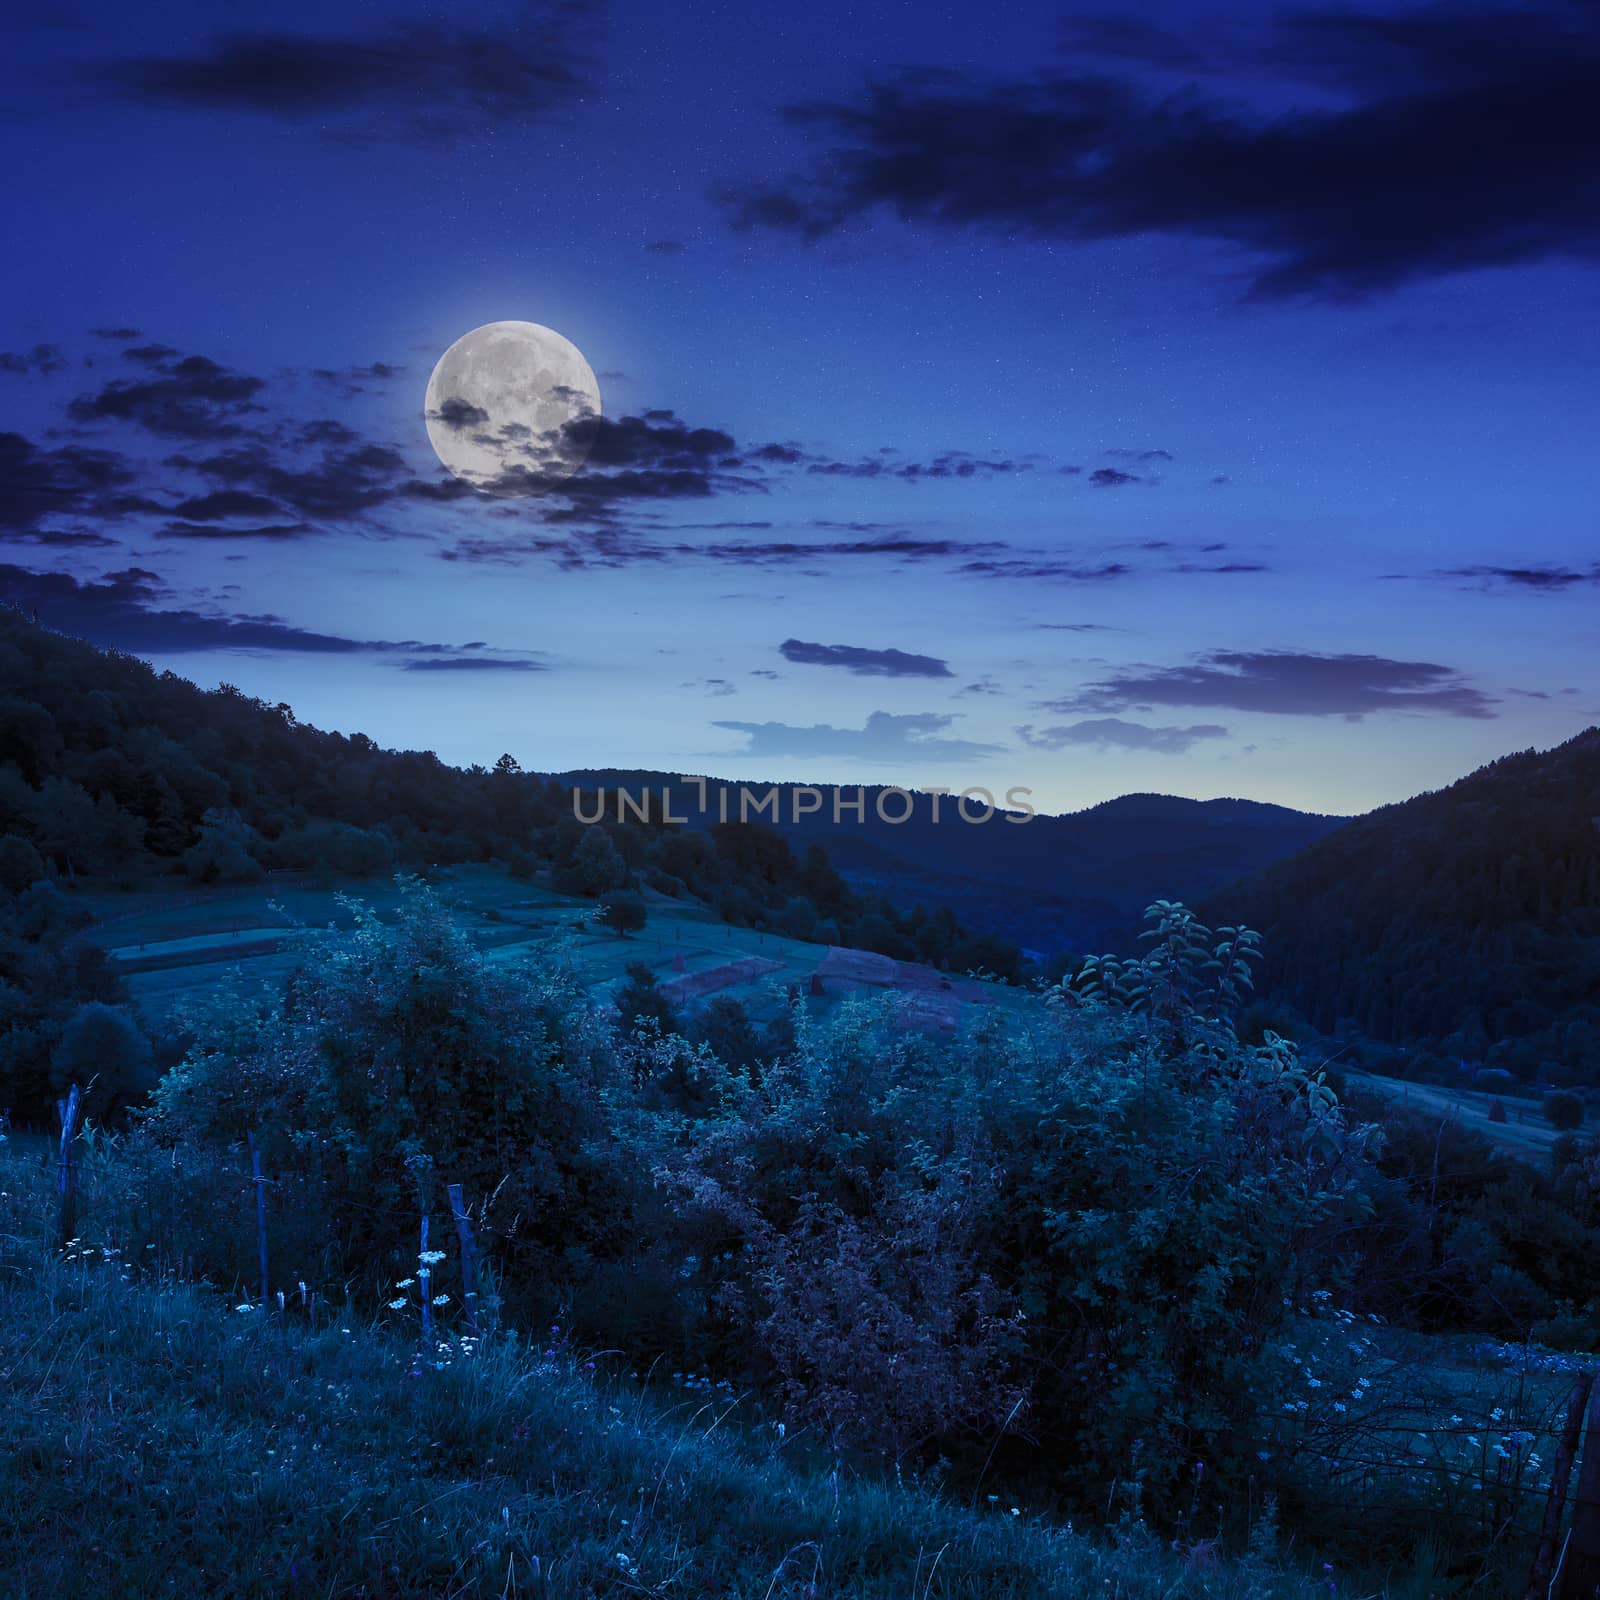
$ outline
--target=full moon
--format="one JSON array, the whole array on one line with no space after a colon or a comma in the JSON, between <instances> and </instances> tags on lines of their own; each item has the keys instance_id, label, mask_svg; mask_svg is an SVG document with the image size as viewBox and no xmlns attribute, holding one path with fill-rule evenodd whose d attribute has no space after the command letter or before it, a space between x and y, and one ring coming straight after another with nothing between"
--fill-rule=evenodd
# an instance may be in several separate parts
<instances>
[{"instance_id":1,"label":"full moon","mask_svg":"<svg viewBox=\"0 0 1600 1600\"><path fill-rule=\"evenodd\" d=\"M425 418L430 441L442 464L455 476L486 494L501 496L529 495L559 483L581 467L593 442L582 422L601 415L600 395L594 373L577 347L553 329L525 321L498 321L475 328L454 342L435 365L426 389Z\"/></svg>"}]
</instances>

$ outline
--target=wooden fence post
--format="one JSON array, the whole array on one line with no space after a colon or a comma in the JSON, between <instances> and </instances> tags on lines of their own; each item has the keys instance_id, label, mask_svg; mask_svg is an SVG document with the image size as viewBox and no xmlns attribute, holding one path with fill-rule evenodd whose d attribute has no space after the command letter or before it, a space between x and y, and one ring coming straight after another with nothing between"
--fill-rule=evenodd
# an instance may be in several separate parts
<instances>
[{"instance_id":1,"label":"wooden fence post","mask_svg":"<svg viewBox=\"0 0 1600 1600\"><path fill-rule=\"evenodd\" d=\"M458 1182L447 1185L447 1195L455 1223L461 1256L463 1300L470 1329L474 1336L479 1336L477 1262L477 1250L469 1216L464 1205L462 1187Z\"/></svg>"},{"instance_id":2,"label":"wooden fence post","mask_svg":"<svg viewBox=\"0 0 1600 1600\"><path fill-rule=\"evenodd\" d=\"M247 1139L250 1156L256 1200L256 1220L259 1267L263 1310L267 1310L268 1294L268 1258L264 1182L259 1151L253 1131L247 1131Z\"/></svg>"},{"instance_id":3,"label":"wooden fence post","mask_svg":"<svg viewBox=\"0 0 1600 1600\"><path fill-rule=\"evenodd\" d=\"M1565 1423L1552 1464L1552 1473L1540 1541L1524 1600L1546 1600L1554 1566L1570 1475L1578 1447L1586 1408L1595 1382L1595 1374L1591 1371L1580 1376L1571 1393Z\"/></svg>"},{"instance_id":4,"label":"wooden fence post","mask_svg":"<svg viewBox=\"0 0 1600 1600\"><path fill-rule=\"evenodd\" d=\"M1573 1504L1572 1524L1559 1573L1559 1600L1593 1600L1600 1591L1600 1384L1595 1384L1590 1391L1582 1458Z\"/></svg>"},{"instance_id":5,"label":"wooden fence post","mask_svg":"<svg viewBox=\"0 0 1600 1600\"><path fill-rule=\"evenodd\" d=\"M421 1215L418 1277L421 1307L421 1339L424 1352L432 1349L432 1275L431 1266L426 1258L429 1253L429 1218L425 1209Z\"/></svg>"},{"instance_id":6,"label":"wooden fence post","mask_svg":"<svg viewBox=\"0 0 1600 1600\"><path fill-rule=\"evenodd\" d=\"M57 1101L58 1116L61 1124L57 1182L58 1208L57 1231L57 1247L62 1250L75 1235L77 1219L77 1142L81 1109L81 1089L73 1083L67 1097Z\"/></svg>"}]
</instances>

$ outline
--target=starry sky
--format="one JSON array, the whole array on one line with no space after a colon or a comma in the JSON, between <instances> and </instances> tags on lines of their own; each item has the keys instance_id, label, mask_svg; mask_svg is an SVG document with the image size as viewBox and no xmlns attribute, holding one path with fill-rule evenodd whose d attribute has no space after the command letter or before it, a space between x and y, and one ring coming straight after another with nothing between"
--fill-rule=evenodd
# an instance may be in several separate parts
<instances>
[{"instance_id":1,"label":"starry sky","mask_svg":"<svg viewBox=\"0 0 1600 1600\"><path fill-rule=\"evenodd\" d=\"M1041 810L1074 809L1128 791L1252 798L1347 814L1438 787L1499 754L1565 739L1600 717L1595 678L1600 314L1600 8L1584 0L1511 6L1196 7L1155 0L1138 9L810 0L805 8L694 0L563 0L529 7L284 4L65 5L17 29L0 74L8 232L0 329L0 593L56 627L294 708L300 719L468 764L510 752L531 770L620 765L816 783L1028 787ZM545 323L576 343L598 375L604 413L584 470L546 494L507 501L451 479L428 445L422 395L434 361L465 330L503 318Z\"/></svg>"}]
</instances>

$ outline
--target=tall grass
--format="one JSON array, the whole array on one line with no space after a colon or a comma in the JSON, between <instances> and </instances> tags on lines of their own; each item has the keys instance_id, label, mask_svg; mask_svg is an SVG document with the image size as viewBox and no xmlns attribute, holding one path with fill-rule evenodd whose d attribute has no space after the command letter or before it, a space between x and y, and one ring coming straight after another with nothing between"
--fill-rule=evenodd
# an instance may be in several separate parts
<instances>
[{"instance_id":1,"label":"tall grass","mask_svg":"<svg viewBox=\"0 0 1600 1600\"><path fill-rule=\"evenodd\" d=\"M142 1261L89 1233L62 1255L49 1248L43 1164L0 1143L0 1572L0 1593L18 1600L81 1595L248 1597L720 1596L748 1600L835 1596L935 1600L1088 1596L1164 1600L1326 1596L1330 1580L1279 1571L1268 1540L1245 1562L1222 1564L1208 1546L1164 1547L1134 1518L1100 1541L999 1503L957 1507L931 1488L857 1476L793 1457L779 1429L740 1426L737 1396L670 1401L560 1343L502 1335L418 1361L416 1343L346 1309L278 1314Z\"/></svg>"}]
</instances>

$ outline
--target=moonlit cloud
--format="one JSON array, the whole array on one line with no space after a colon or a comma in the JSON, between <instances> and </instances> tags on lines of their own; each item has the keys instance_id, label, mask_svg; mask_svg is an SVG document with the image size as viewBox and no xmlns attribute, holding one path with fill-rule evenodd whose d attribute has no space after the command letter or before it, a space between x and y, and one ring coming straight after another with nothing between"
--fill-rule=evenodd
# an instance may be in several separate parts
<instances>
[{"instance_id":1,"label":"moonlit cloud","mask_svg":"<svg viewBox=\"0 0 1600 1600\"><path fill-rule=\"evenodd\" d=\"M932 760L963 761L979 759L997 753L1003 746L944 736L957 719L952 716L932 713L895 715L880 710L870 714L862 728L844 728L823 724L799 726L776 722L717 721L712 726L745 734L749 740L739 755L781 758L802 757L832 757L892 764Z\"/></svg>"}]
</instances>

